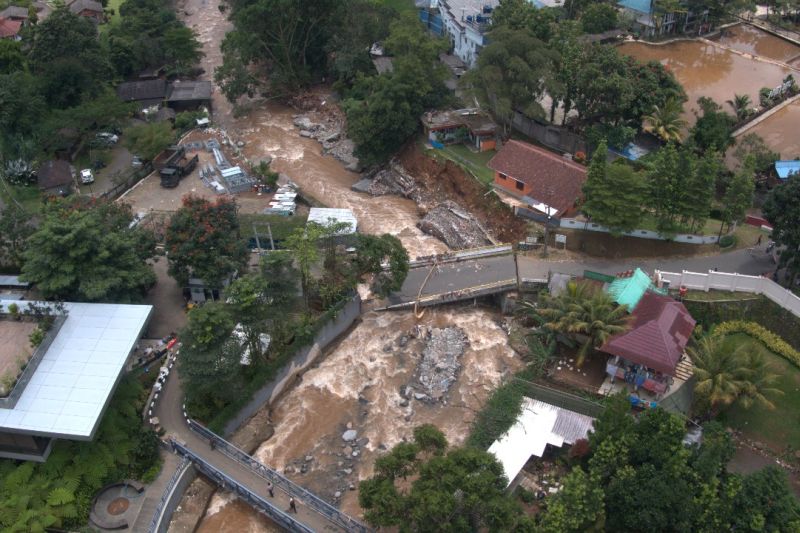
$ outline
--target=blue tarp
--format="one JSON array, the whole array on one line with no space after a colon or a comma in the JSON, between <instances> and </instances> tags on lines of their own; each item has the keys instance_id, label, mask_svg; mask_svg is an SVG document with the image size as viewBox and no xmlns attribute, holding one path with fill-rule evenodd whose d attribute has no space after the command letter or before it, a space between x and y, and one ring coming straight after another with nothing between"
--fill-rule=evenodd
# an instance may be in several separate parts
<instances>
[{"instance_id":1,"label":"blue tarp","mask_svg":"<svg viewBox=\"0 0 800 533\"><path fill-rule=\"evenodd\" d=\"M610 151L615 154L632 161L636 161L650 152L647 148L634 143L630 143L622 149L611 147Z\"/></svg>"},{"instance_id":2,"label":"blue tarp","mask_svg":"<svg viewBox=\"0 0 800 533\"><path fill-rule=\"evenodd\" d=\"M775 161L775 169L777 173L779 178L784 179L788 179L790 174L800 174L800 161L794 160L790 160L786 161Z\"/></svg>"},{"instance_id":3,"label":"blue tarp","mask_svg":"<svg viewBox=\"0 0 800 533\"><path fill-rule=\"evenodd\" d=\"M622 0L617 3L622 7L642 13L650 14L651 10L651 0Z\"/></svg>"}]
</instances>

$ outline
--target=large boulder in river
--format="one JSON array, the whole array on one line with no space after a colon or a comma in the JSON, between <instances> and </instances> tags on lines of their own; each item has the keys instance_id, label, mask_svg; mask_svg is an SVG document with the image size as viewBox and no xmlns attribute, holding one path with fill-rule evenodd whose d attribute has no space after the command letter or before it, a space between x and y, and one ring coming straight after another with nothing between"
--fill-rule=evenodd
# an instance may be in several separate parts
<instances>
[{"instance_id":1,"label":"large boulder in river","mask_svg":"<svg viewBox=\"0 0 800 533\"><path fill-rule=\"evenodd\" d=\"M471 214L463 209L452 201L446 201L431 209L417 225L422 231L435 237L446 243L452 250L458 250L485 246L491 244L487 231L481 223Z\"/></svg>"}]
</instances>

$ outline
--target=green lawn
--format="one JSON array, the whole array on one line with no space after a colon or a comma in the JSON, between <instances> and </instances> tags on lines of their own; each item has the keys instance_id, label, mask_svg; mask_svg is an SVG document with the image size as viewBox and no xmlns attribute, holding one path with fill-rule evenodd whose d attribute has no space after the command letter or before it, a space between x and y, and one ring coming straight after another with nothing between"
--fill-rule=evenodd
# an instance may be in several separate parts
<instances>
[{"instance_id":1,"label":"green lawn","mask_svg":"<svg viewBox=\"0 0 800 533\"><path fill-rule=\"evenodd\" d=\"M384 5L392 8L401 13L406 12L412 12L415 10L414 1L412 0L380 0L380 3Z\"/></svg>"},{"instance_id":2,"label":"green lawn","mask_svg":"<svg viewBox=\"0 0 800 533\"><path fill-rule=\"evenodd\" d=\"M800 449L800 369L767 349L757 340L744 334L736 334L727 337L725 341L737 346L746 342L764 353L773 372L779 376L774 386L785 394L772 400L776 408L771 410L755 405L746 410L737 404L721 415L722 421L733 428L741 430L747 438L767 444L774 452L783 452L788 445L794 450Z\"/></svg>"},{"instance_id":3,"label":"green lawn","mask_svg":"<svg viewBox=\"0 0 800 533\"><path fill-rule=\"evenodd\" d=\"M40 191L34 186L23 186L7 185L4 183L0 185L0 197L6 204L10 205L14 203L13 200L19 203L25 211L31 214L35 214L40 212L42 196Z\"/></svg>"},{"instance_id":4,"label":"green lawn","mask_svg":"<svg viewBox=\"0 0 800 533\"><path fill-rule=\"evenodd\" d=\"M99 26L99 31L102 33L106 32L113 26L119 23L121 19L120 16L119 11L121 4L124 0L109 0L105 8L109 10L113 10L113 15L111 15L106 23Z\"/></svg>"},{"instance_id":5,"label":"green lawn","mask_svg":"<svg viewBox=\"0 0 800 533\"><path fill-rule=\"evenodd\" d=\"M283 240L298 227L303 227L306 222L306 217L297 215L286 217L278 215L248 214L239 214L238 218L240 222L242 235L250 238L253 234L253 224L255 223L260 237L267 234L267 223L270 226L274 240ZM262 243L262 247L268 247L269 243Z\"/></svg>"},{"instance_id":6,"label":"green lawn","mask_svg":"<svg viewBox=\"0 0 800 533\"><path fill-rule=\"evenodd\" d=\"M738 224L734 234L736 238L736 244L732 249L748 248L754 246L757 241L759 236L766 238L767 234L759 228L742 223ZM704 235L719 235L721 221L709 218L703 228L694 231L693 234ZM656 221L652 214L646 213L642 221L639 225L639 229L657 231ZM685 228L679 233L688 233L690 228Z\"/></svg>"},{"instance_id":7,"label":"green lawn","mask_svg":"<svg viewBox=\"0 0 800 533\"><path fill-rule=\"evenodd\" d=\"M460 144L447 145L442 149L433 150L434 153L449 159L473 174L478 180L487 185L492 184L494 177L494 172L485 165L496 155L496 151L492 150L484 152L474 152L470 150L465 146Z\"/></svg>"}]
</instances>

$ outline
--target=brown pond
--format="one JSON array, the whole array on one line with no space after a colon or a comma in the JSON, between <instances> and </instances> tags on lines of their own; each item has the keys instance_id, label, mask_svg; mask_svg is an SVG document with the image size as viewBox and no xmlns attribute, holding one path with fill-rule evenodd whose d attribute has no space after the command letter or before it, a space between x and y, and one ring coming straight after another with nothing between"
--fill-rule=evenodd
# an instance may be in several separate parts
<instances>
[{"instance_id":1,"label":"brown pond","mask_svg":"<svg viewBox=\"0 0 800 533\"><path fill-rule=\"evenodd\" d=\"M698 111L697 99L705 95L727 108L726 101L733 98L734 94L748 94L753 102L757 103L759 90L763 87L776 87L792 70L767 61L748 58L707 41L692 40L690 41L678 41L662 45L651 45L639 42L628 42L620 45L620 52L642 61L658 60L672 71L687 93L688 99L685 108L684 117L692 124L697 119L691 111Z\"/></svg>"},{"instance_id":2,"label":"brown pond","mask_svg":"<svg viewBox=\"0 0 800 533\"><path fill-rule=\"evenodd\" d=\"M745 24L741 24L723 30L723 34L715 41L720 44L748 54L764 57L791 64L796 60L800 60L800 47L786 40L768 33L758 28ZM800 62L796 64L800 68Z\"/></svg>"}]
</instances>

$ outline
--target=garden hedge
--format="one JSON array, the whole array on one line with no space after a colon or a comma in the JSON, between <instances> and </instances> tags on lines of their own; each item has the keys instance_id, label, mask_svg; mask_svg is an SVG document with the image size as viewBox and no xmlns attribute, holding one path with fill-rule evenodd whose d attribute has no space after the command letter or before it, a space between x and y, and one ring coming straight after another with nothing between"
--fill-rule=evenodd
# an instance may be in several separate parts
<instances>
[{"instance_id":1,"label":"garden hedge","mask_svg":"<svg viewBox=\"0 0 800 533\"><path fill-rule=\"evenodd\" d=\"M743 333L757 339L763 343L768 349L784 358L800 368L800 353L791 346L779 336L761 325L754 322L736 320L724 322L715 326L711 335L717 336L721 336L738 333Z\"/></svg>"}]
</instances>

